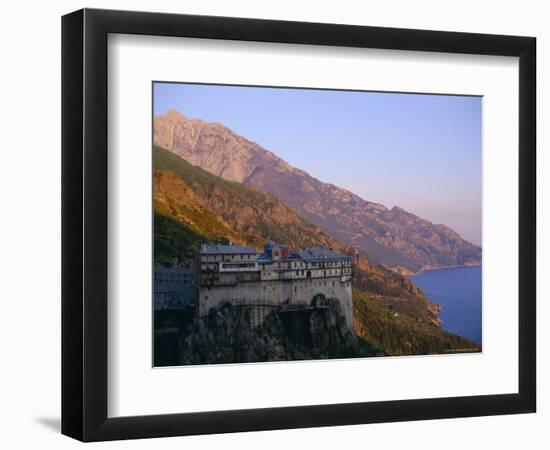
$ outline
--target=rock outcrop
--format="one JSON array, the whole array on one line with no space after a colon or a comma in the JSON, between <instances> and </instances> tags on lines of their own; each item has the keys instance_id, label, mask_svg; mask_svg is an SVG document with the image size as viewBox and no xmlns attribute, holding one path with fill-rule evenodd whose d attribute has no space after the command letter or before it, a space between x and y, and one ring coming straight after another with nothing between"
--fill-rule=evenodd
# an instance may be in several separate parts
<instances>
[{"instance_id":1,"label":"rock outcrop","mask_svg":"<svg viewBox=\"0 0 550 450\"><path fill-rule=\"evenodd\" d=\"M323 299L324 308L318 308L287 311L281 308L270 313L260 326L252 327L251 307L226 305L211 309L207 317L197 318L182 336L180 342L182 364L204 364L237 363L358 357L376 355L377 351L357 339L354 333L347 327L338 299Z\"/></svg>"}]
</instances>

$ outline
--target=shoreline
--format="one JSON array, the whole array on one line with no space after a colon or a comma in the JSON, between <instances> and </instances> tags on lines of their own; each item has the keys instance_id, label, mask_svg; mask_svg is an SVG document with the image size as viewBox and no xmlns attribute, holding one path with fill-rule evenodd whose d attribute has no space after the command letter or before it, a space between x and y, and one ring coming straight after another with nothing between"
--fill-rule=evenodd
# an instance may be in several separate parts
<instances>
[{"instance_id":1,"label":"shoreline","mask_svg":"<svg viewBox=\"0 0 550 450\"><path fill-rule=\"evenodd\" d=\"M411 277L422 274L423 273L440 270L457 269L467 268L474 267L482 267L482 263L477 264L457 265L451 266L437 267L424 269L418 272L409 275L407 276Z\"/></svg>"},{"instance_id":2,"label":"shoreline","mask_svg":"<svg viewBox=\"0 0 550 450\"><path fill-rule=\"evenodd\" d=\"M483 339L481 332L478 337L475 333L470 336L466 329L462 325L455 327L447 328L446 322L452 321L457 317L464 313L463 306L459 312L453 307L453 303L457 298L449 300L447 297L450 293L443 288L437 288L439 291L434 291L429 294L410 275L409 279L413 283L425 294L429 302L438 306L439 310L437 314L437 318L440 322L439 327L446 331L469 340L477 344L481 348ZM427 269L419 272L415 275L423 273L450 269L479 268L482 270L482 264L470 264L466 265L459 265ZM429 284L430 277L417 280L421 285L424 280ZM440 316L447 309L447 315L445 319ZM472 305L471 300L468 300L467 304L469 309ZM454 276L450 274L441 276L445 277L448 276L452 278ZM479 301L481 302L482 293L480 291L480 297ZM473 275L477 278L477 273ZM448 313L453 310L451 315Z\"/></svg>"}]
</instances>

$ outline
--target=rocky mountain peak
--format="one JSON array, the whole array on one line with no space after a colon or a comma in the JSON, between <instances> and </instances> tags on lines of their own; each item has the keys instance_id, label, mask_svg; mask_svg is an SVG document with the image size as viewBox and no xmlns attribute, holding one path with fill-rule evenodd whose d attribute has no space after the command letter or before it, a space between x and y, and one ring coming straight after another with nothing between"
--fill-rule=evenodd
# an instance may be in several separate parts
<instances>
[{"instance_id":1,"label":"rocky mountain peak","mask_svg":"<svg viewBox=\"0 0 550 450\"><path fill-rule=\"evenodd\" d=\"M186 116L185 116L180 112L174 109L170 109L165 113L163 117L170 120L177 122L178 121L184 122L188 120Z\"/></svg>"}]
</instances>

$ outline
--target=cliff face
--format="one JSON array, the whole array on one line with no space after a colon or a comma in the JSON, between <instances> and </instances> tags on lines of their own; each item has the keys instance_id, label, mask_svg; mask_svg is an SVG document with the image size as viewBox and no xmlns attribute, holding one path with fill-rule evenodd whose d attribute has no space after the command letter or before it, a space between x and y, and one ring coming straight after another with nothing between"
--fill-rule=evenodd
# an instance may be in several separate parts
<instances>
[{"instance_id":1,"label":"cliff face","mask_svg":"<svg viewBox=\"0 0 550 450\"><path fill-rule=\"evenodd\" d=\"M210 310L208 317L196 318L180 341L181 359L184 364L209 364L301 360L373 356L383 353L358 340L347 327L338 299L326 299L329 305L328 309L285 313L276 310L267 316L263 324L257 327L251 327L250 310L246 307L235 307L228 304Z\"/></svg>"},{"instance_id":2,"label":"cliff face","mask_svg":"<svg viewBox=\"0 0 550 450\"><path fill-rule=\"evenodd\" d=\"M176 111L171 111L162 116L156 117L154 123L154 143L178 155L193 164L227 180L254 186L275 196L293 207L306 219L340 241L361 249L375 265L381 263L392 268L403 268L407 271L416 271L427 268L472 264L479 264L481 260L481 248L462 239L458 233L443 225L437 225L397 207L389 209L379 204L367 201L349 191L318 180L302 170L293 167L275 155L220 124L188 119Z\"/></svg>"}]
</instances>

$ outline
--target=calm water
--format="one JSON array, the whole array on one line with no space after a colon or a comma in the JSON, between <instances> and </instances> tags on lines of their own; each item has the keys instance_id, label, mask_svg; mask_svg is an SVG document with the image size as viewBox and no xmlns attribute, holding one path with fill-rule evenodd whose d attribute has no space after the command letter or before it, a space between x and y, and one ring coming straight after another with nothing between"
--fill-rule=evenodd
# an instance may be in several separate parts
<instances>
[{"instance_id":1,"label":"calm water","mask_svg":"<svg viewBox=\"0 0 550 450\"><path fill-rule=\"evenodd\" d=\"M482 267L466 267L464 268L442 269L427 271L411 277L415 284L423 290L430 299L442 307L440 317L443 322L442 327L451 332L468 338L481 345L482 333L481 327L482 323Z\"/></svg>"}]
</instances>

